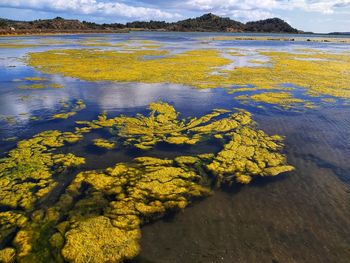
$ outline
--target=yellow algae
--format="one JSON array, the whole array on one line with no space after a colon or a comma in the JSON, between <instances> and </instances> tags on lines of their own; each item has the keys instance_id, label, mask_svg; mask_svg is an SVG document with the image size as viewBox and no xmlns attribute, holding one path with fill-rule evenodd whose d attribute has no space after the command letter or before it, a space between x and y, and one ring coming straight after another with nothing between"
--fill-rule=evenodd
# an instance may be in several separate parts
<instances>
[{"instance_id":1,"label":"yellow algae","mask_svg":"<svg viewBox=\"0 0 350 263\"><path fill-rule=\"evenodd\" d=\"M250 60L249 63L258 64L265 64L268 62L264 61L253 59L254 60Z\"/></svg>"},{"instance_id":2,"label":"yellow algae","mask_svg":"<svg viewBox=\"0 0 350 263\"><path fill-rule=\"evenodd\" d=\"M49 87L58 89L56 88L63 88L64 86L60 84L56 83L55 83L48 84L48 88Z\"/></svg>"},{"instance_id":3,"label":"yellow algae","mask_svg":"<svg viewBox=\"0 0 350 263\"><path fill-rule=\"evenodd\" d=\"M5 248L0 250L0 262L7 263L9 263L14 262L15 256L15 249L13 248Z\"/></svg>"},{"instance_id":4,"label":"yellow algae","mask_svg":"<svg viewBox=\"0 0 350 263\"><path fill-rule=\"evenodd\" d=\"M262 55L270 57L273 67L239 67L232 71L227 71L228 77L237 85L244 85L249 84L264 89L268 89L272 87L279 87L284 84L288 83L305 88L307 92L319 95L328 95L336 97L346 98L350 98L350 88L348 84L350 80L350 57L339 54L297 54L282 52L261 52ZM322 60L300 60L303 59L311 59L314 58Z\"/></svg>"},{"instance_id":5,"label":"yellow algae","mask_svg":"<svg viewBox=\"0 0 350 263\"><path fill-rule=\"evenodd\" d=\"M69 262L83 263L88 262L123 262L124 260L134 258L139 252L139 247L138 243L140 236L139 231L126 231L113 226L109 218L102 216L89 218L76 224L76 227L67 232L66 237L67 241L62 251L63 258Z\"/></svg>"},{"instance_id":6,"label":"yellow algae","mask_svg":"<svg viewBox=\"0 0 350 263\"><path fill-rule=\"evenodd\" d=\"M110 142L109 140L103 139L99 138L101 139L96 139L93 141L94 145L101 148L110 149L114 149L116 146L115 142Z\"/></svg>"},{"instance_id":7,"label":"yellow algae","mask_svg":"<svg viewBox=\"0 0 350 263\"><path fill-rule=\"evenodd\" d=\"M15 44L7 43L9 44L5 43L0 43L0 48L9 48L13 49L18 48L28 48L41 46L42 45L34 44Z\"/></svg>"},{"instance_id":8,"label":"yellow algae","mask_svg":"<svg viewBox=\"0 0 350 263\"><path fill-rule=\"evenodd\" d=\"M246 184L250 182L253 176L274 176L280 173L290 171L294 169L292 166L286 165L286 161L285 156L279 153L282 146L281 141L282 139L278 136L269 136L260 130L257 131L249 127L242 127L231 134L231 138L229 142L224 145L224 149L215 156L213 162L206 167L218 178L219 182L227 182L231 183L234 178L237 182Z\"/></svg>"},{"instance_id":9,"label":"yellow algae","mask_svg":"<svg viewBox=\"0 0 350 263\"><path fill-rule=\"evenodd\" d=\"M332 98L322 98L321 100L324 102L331 103L335 103L336 101L336 99Z\"/></svg>"},{"instance_id":10,"label":"yellow algae","mask_svg":"<svg viewBox=\"0 0 350 263\"><path fill-rule=\"evenodd\" d=\"M60 84L56 83L51 83L47 84L37 83L38 84L24 85L18 86L18 88L23 89L36 89L53 88L62 88L64 87Z\"/></svg>"},{"instance_id":11,"label":"yellow algae","mask_svg":"<svg viewBox=\"0 0 350 263\"><path fill-rule=\"evenodd\" d=\"M235 113L225 110L216 110L199 118L189 118L185 121L178 118L180 114L169 104L159 102L150 104L149 108L150 110L149 116L144 116L139 114L135 117L124 117L124 116L108 119L106 115L101 115L97 121L81 123L92 129L92 125L96 128L108 127L113 129L116 133L116 139L125 139L121 143L132 145L143 150L148 150L154 147L158 142L165 142L171 144L195 144L200 141L215 137L224 142L228 139L230 140L224 147L224 148L215 158L211 157L212 163L208 165L208 169L222 181L223 174L228 174L229 181L235 179L239 182L244 183L248 183L252 176L269 176L276 175L281 172L292 170L291 166L285 165L286 161L284 156L278 152L282 147L282 139L278 136L269 136L262 131L256 131L250 113L245 111L239 111ZM277 96L274 100L287 99L292 99L288 95L281 93L282 98ZM269 103L277 103L274 101L269 101ZM191 162L197 162L190 158ZM150 159L140 159L146 161Z\"/></svg>"},{"instance_id":12,"label":"yellow algae","mask_svg":"<svg viewBox=\"0 0 350 263\"><path fill-rule=\"evenodd\" d=\"M144 50L137 50L131 53L125 53L114 51L101 51L97 52L93 50L84 49L82 50L62 50L58 51L54 50L38 53L31 53L28 58L28 64L46 73L56 73L87 80L105 80L127 82L142 82L153 83L168 82L192 85L205 88L218 86L222 77L211 74L216 68L229 64L231 60L220 57L218 50L194 50L179 54L174 55L170 55L166 51ZM162 58L143 59L144 56L153 57L151 56L169 55ZM74 64L74 69L70 66ZM93 63L94 67L90 67Z\"/></svg>"},{"instance_id":13,"label":"yellow algae","mask_svg":"<svg viewBox=\"0 0 350 263\"><path fill-rule=\"evenodd\" d=\"M287 165L285 156L280 152L283 139L279 136L269 136L262 131L256 130L250 113L238 110L234 112L229 110L217 109L201 117L182 119L173 106L160 102L149 104L149 114L132 117L119 116L109 119L106 114L100 115L98 119L92 122L84 121L76 122L86 127L77 128L75 133L54 131L47 131L39 134L30 139L18 143L18 147L10 151L7 157L0 160L0 206L6 209L15 209L24 210L28 218L20 212L0 212L0 231L4 237L15 236L12 242L16 249L15 260L21 262L122 262L138 255L141 226L153 220L160 218L170 211L177 211L185 208L194 200L211 194L210 188L212 180L222 183L249 183L254 176L274 176L294 168ZM84 159L71 154L54 153L55 148L63 147L67 143L76 143L82 138L82 134L98 128L108 128L115 137L110 141L104 142L145 147L149 149L159 142L182 144L195 144L200 141L215 138L222 148L218 153L208 153L190 156L178 156L173 159L161 159L144 155L127 163L118 163L114 166L106 169L80 172L64 186L65 192L53 200L50 196L58 182L56 178L63 174L66 168L84 164ZM34 209L35 205L50 199L49 208Z\"/></svg>"},{"instance_id":14,"label":"yellow algae","mask_svg":"<svg viewBox=\"0 0 350 263\"><path fill-rule=\"evenodd\" d=\"M128 164L118 164L99 173L95 171L88 171L79 174L67 189L66 195L70 201L89 191L95 202L90 202L88 196L76 203L71 209L58 203L57 209L70 209L70 225L65 235L66 242L62 252L64 259L70 262L84 262L88 259L92 262L105 262L109 261L118 262L135 257L139 252L140 226L153 218L158 218L169 210L176 210L185 208L192 198L208 195L210 190L206 187L200 185L200 176L184 165L179 168L174 161L148 157L136 158L134 163ZM104 209L96 209L90 208L90 203L96 207L96 197ZM107 195L110 200L105 202ZM81 188L83 184L85 189Z\"/></svg>"},{"instance_id":15,"label":"yellow algae","mask_svg":"<svg viewBox=\"0 0 350 263\"><path fill-rule=\"evenodd\" d=\"M179 54L171 55L165 51L143 50L137 50L127 53L115 51L84 50L64 50L58 51L54 50L38 53L30 53L28 59L28 64L46 73L61 74L82 79L96 81L100 80L128 82L164 83L168 82L189 85L201 88L205 88L243 86L251 85L257 89L264 90L284 89L286 84L291 84L302 87L310 94L327 95L343 98L350 98L350 89L348 85L350 81L350 57L342 54L332 54L317 52L304 54L281 52L260 52L260 54L268 58L271 65L264 67L264 65L251 67L237 67L231 70L219 69L232 63L232 61L222 57L219 51L215 49L187 51ZM146 56L152 59L142 59ZM72 64L76 65L73 69Z\"/></svg>"},{"instance_id":16,"label":"yellow algae","mask_svg":"<svg viewBox=\"0 0 350 263\"><path fill-rule=\"evenodd\" d=\"M73 116L76 115L77 112L73 111L72 112L62 113L56 114L51 117L54 119L68 119L68 118Z\"/></svg>"},{"instance_id":17,"label":"yellow algae","mask_svg":"<svg viewBox=\"0 0 350 263\"><path fill-rule=\"evenodd\" d=\"M183 120L178 118L179 113L177 113L173 106L166 103L151 103L149 107L150 111L149 116L138 115L135 117L130 117L120 116L109 120L106 115L101 115L98 120L91 122L79 122L86 125L89 128L93 129L106 127L107 128L114 128L118 139L125 139L124 144L129 144L143 150L149 150L159 142L165 142L171 144L186 144L191 145L195 144L206 137L210 134L224 134L235 129L241 124L246 125L251 121L250 116L247 112L242 112L231 114L225 118L215 119L219 117L223 117L229 113L229 111L217 109L210 113L199 118L194 118Z\"/></svg>"},{"instance_id":18,"label":"yellow algae","mask_svg":"<svg viewBox=\"0 0 350 263\"><path fill-rule=\"evenodd\" d=\"M47 131L37 135L30 139L18 142L17 147L10 151L7 157L0 159L0 206L3 206L15 208L19 207L26 210L32 209L35 202L40 198L44 196L57 185L52 177L53 173L52 168L56 165L58 170L68 167L80 165L84 162L82 158L79 158L71 154L65 155L57 155L50 152L50 149L64 146L65 142L73 143L80 139L80 136L74 136L70 133L63 133L56 131Z\"/></svg>"},{"instance_id":19,"label":"yellow algae","mask_svg":"<svg viewBox=\"0 0 350 263\"><path fill-rule=\"evenodd\" d=\"M68 118L73 116L77 114L77 112L86 108L86 107L85 103L81 100L77 100L70 110L70 111L58 113L53 115L52 118L53 119L68 119ZM70 105L61 101L60 102L64 109L71 107L70 106Z\"/></svg>"},{"instance_id":20,"label":"yellow algae","mask_svg":"<svg viewBox=\"0 0 350 263\"><path fill-rule=\"evenodd\" d=\"M33 81L46 81L47 79L40 77L27 77L25 78L24 79L24 80Z\"/></svg>"},{"instance_id":21,"label":"yellow algae","mask_svg":"<svg viewBox=\"0 0 350 263\"><path fill-rule=\"evenodd\" d=\"M18 87L21 89L42 89L46 88L46 85L42 84L33 84L29 85L22 85Z\"/></svg>"},{"instance_id":22,"label":"yellow algae","mask_svg":"<svg viewBox=\"0 0 350 263\"><path fill-rule=\"evenodd\" d=\"M261 102L269 104L274 104L279 105L286 108L293 106L291 105L300 104L310 104L305 101L301 99L294 98L292 94L288 92L264 92L266 93L255 94L250 96L248 95L244 95L235 97L236 99L241 100L251 100L257 102Z\"/></svg>"}]
</instances>

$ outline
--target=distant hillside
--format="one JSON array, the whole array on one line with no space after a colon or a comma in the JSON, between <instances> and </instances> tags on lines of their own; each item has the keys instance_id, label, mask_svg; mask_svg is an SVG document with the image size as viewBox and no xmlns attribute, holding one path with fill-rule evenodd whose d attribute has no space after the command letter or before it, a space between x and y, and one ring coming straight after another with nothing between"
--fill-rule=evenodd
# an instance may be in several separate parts
<instances>
[{"instance_id":1,"label":"distant hillside","mask_svg":"<svg viewBox=\"0 0 350 263\"><path fill-rule=\"evenodd\" d=\"M262 32L267 33L265 32L272 33L282 33L280 32L287 33L296 33L300 32L296 29L290 26L288 23L281 19L277 18L272 18L270 19L262 20L254 22L250 22L246 23L245 27L245 31L254 32Z\"/></svg>"},{"instance_id":2,"label":"distant hillside","mask_svg":"<svg viewBox=\"0 0 350 263\"><path fill-rule=\"evenodd\" d=\"M99 24L88 22L76 20L72 20L64 19L60 17L57 17L53 19L40 20L36 20L28 22L26 21L17 21L4 19L0 19L0 33L10 33L14 34L29 33L71 33L108 32L119 32L120 30L125 28L125 25L117 24Z\"/></svg>"},{"instance_id":3,"label":"distant hillside","mask_svg":"<svg viewBox=\"0 0 350 263\"><path fill-rule=\"evenodd\" d=\"M211 14L206 14L201 17L190 19L185 20L174 23L169 26L169 29L173 31L244 31L244 24L240 22L232 20L229 18L224 18Z\"/></svg>"},{"instance_id":4,"label":"distant hillside","mask_svg":"<svg viewBox=\"0 0 350 263\"><path fill-rule=\"evenodd\" d=\"M125 32L131 30L146 30L169 31L174 31L189 32L193 31L204 32L249 32L282 33L296 33L300 32L281 19L275 18L246 23L246 24L227 18L217 16L210 13L196 18L192 18L172 23L170 23L163 21L151 21L147 22L143 21L137 21L124 24L117 23L107 24L100 24L76 20L69 20L58 17L52 19L29 21L31 22L10 20L4 19L0 19L0 33L4 34L33 33L49 33L84 32Z\"/></svg>"},{"instance_id":5,"label":"distant hillside","mask_svg":"<svg viewBox=\"0 0 350 263\"><path fill-rule=\"evenodd\" d=\"M220 17L210 13L204 15L200 17L188 19L180 21L173 23L169 23L157 21L144 22L138 21L125 24L127 28L131 28L153 30L180 31L192 31L227 32L260 32L283 33L298 33L299 31L291 26L287 23L281 19L275 18L246 23L246 24L227 18Z\"/></svg>"}]
</instances>

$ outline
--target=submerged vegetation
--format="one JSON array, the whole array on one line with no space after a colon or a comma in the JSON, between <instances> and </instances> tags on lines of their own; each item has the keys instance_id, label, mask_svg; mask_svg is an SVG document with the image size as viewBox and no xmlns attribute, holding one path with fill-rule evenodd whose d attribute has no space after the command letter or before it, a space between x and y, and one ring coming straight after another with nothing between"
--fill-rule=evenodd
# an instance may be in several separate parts
<instances>
[{"instance_id":1,"label":"submerged vegetation","mask_svg":"<svg viewBox=\"0 0 350 263\"><path fill-rule=\"evenodd\" d=\"M265 63L254 67L236 67L232 69L225 68L233 62L229 59L224 58L217 49L204 49L192 50L177 54L171 54L164 50L136 50L128 53L115 51L83 49L81 50L53 50L37 53L31 53L28 58L28 64L43 72L48 73L60 74L81 79L93 81L105 80L110 81L156 83L164 83L168 82L193 86L200 88L211 88L220 87L229 88L234 92L236 86L240 90L247 85L251 85L262 93L277 90L293 90L293 87L285 87L291 84L305 89L306 93L313 96L325 95L340 98L350 98L350 89L348 84L350 80L350 59L348 55L317 52L300 53L272 52L262 51L258 54L269 59L269 63ZM287 105L305 105L309 107L311 103L302 103L301 99L293 98L291 94L289 99L281 98L281 94L285 97L285 92L271 96L271 92L266 94L252 97L253 100L262 102ZM96 66L90 68L92 64ZM75 67L71 67L74 63Z\"/></svg>"},{"instance_id":2,"label":"submerged vegetation","mask_svg":"<svg viewBox=\"0 0 350 263\"><path fill-rule=\"evenodd\" d=\"M63 108L63 112L59 113L56 114L52 116L52 119L68 119L68 118L73 116L76 115L77 112L86 108L86 107L85 103L81 100L77 100L70 110L69 111L65 111L65 108L69 108L70 106L69 104L65 104L65 103L62 104Z\"/></svg>"},{"instance_id":3,"label":"submerged vegetation","mask_svg":"<svg viewBox=\"0 0 350 263\"><path fill-rule=\"evenodd\" d=\"M18 86L18 88L23 89L37 89L54 88L62 88L64 87L60 84L56 83L52 83L48 82L48 79L40 77L27 77L22 80L30 82L31 84L26 85L22 85ZM15 80L18 81L22 81L20 80Z\"/></svg>"},{"instance_id":4,"label":"submerged vegetation","mask_svg":"<svg viewBox=\"0 0 350 263\"><path fill-rule=\"evenodd\" d=\"M181 210L196 199L211 195L212 185L231 184L235 182L247 184L256 176L274 176L280 173L293 170L292 166L287 165L285 156L281 152L283 139L279 136L270 136L257 128L248 112L236 110L235 112L219 109L198 118L181 119L180 114L169 104L159 102L150 104L149 115L138 115L134 117L119 116L109 119L106 114L100 115L98 119L91 122L81 121L75 132L45 131L30 139L19 142L16 148L10 151L7 157L0 159L0 216L1 242L0 261L9 262L14 259L20 262L48 262L52 261L85 262L118 262L135 257L139 253L140 227L153 220L160 218L170 211ZM96 129L106 129L111 132L113 139L95 139L93 143L108 150L120 145L141 149L140 156L127 163L117 163L112 167L102 170L79 171L77 175L70 169L84 164L85 160L70 153L60 154L58 150L68 144L78 143L86 134ZM179 156L169 159L150 157L146 153L160 143L195 146L213 139L222 149L218 152L208 152L186 156Z\"/></svg>"}]
</instances>

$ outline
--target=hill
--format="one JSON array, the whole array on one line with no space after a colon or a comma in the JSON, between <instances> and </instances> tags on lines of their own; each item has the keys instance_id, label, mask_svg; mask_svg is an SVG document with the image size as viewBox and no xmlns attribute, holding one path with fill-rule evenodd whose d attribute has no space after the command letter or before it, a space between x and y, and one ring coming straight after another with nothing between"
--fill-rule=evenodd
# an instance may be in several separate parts
<instances>
[{"instance_id":1,"label":"hill","mask_svg":"<svg viewBox=\"0 0 350 263\"><path fill-rule=\"evenodd\" d=\"M252 32L276 33L282 33L280 32L287 33L296 33L300 32L296 29L290 26L288 23L281 19L277 18L272 18L270 19L262 20L254 22L250 22L246 23L245 27L245 31Z\"/></svg>"},{"instance_id":2,"label":"hill","mask_svg":"<svg viewBox=\"0 0 350 263\"><path fill-rule=\"evenodd\" d=\"M254 32L277 33L297 33L301 32L292 27L286 22L278 18L274 18L246 23L246 24L225 17L221 17L210 13L196 18L192 18L171 23L163 21L136 21L123 24L118 23L106 24L99 24L91 22L64 19L60 17L52 19L28 21L20 21L0 19L0 33L5 34L34 33L71 33L78 32L83 33L96 32L126 32L130 30L155 30L159 31L204 32Z\"/></svg>"}]
</instances>

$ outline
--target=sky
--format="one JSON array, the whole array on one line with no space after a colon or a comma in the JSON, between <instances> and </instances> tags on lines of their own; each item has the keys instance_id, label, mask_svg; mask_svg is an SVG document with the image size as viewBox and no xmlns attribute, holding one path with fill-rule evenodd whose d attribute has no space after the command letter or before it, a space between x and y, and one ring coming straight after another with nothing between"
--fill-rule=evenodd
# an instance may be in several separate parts
<instances>
[{"instance_id":1,"label":"sky","mask_svg":"<svg viewBox=\"0 0 350 263\"><path fill-rule=\"evenodd\" d=\"M206 13L211 13L244 22L269 18L274 17L278 17L286 21L299 30L309 31L322 33L333 32L350 32L350 0L0 0L0 17L5 18L19 20L29 20L53 18L58 16L69 19L76 19L100 23L111 23L116 22L123 23L138 20L146 21L153 20L169 21L170 22L199 16Z\"/></svg>"}]
</instances>

